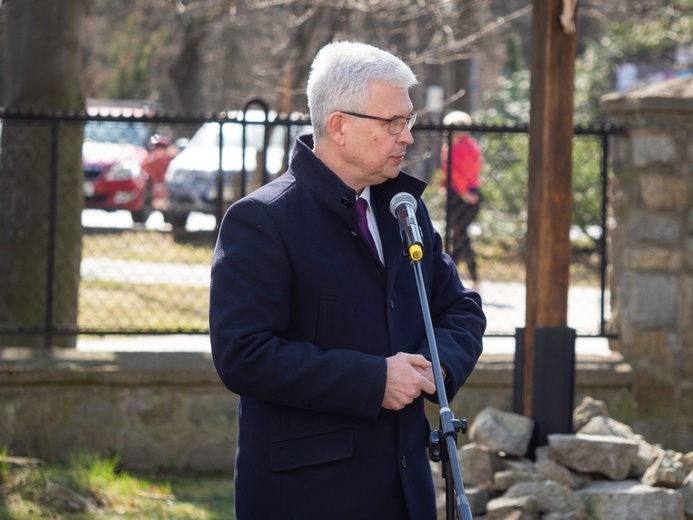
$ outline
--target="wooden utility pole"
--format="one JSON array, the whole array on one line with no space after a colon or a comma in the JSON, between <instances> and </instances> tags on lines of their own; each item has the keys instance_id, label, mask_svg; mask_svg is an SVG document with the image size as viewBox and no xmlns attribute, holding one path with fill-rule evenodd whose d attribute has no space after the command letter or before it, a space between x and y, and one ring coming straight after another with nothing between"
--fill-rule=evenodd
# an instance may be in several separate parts
<instances>
[{"instance_id":1,"label":"wooden utility pole","mask_svg":"<svg viewBox=\"0 0 693 520\"><path fill-rule=\"evenodd\" d=\"M522 409L525 416L533 416L533 399L535 395L535 345L538 329L566 327L570 260L570 246L569 234L572 216L572 158L574 67L576 52L576 30L567 23L571 11L575 22L577 0L533 0L529 158L529 183L528 206L526 324L524 332L522 379Z\"/></svg>"}]
</instances>

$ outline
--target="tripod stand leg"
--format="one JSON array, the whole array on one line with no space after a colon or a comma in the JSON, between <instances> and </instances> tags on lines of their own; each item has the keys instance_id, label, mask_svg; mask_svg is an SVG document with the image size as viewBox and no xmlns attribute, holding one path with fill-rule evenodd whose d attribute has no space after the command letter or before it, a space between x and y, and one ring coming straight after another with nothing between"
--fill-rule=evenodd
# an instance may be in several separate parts
<instances>
[{"instance_id":1,"label":"tripod stand leg","mask_svg":"<svg viewBox=\"0 0 693 520\"><path fill-rule=\"evenodd\" d=\"M447 437L441 444L441 465L442 475L445 481L446 499L446 520L473 520L470 506L464 490L459 462L456 451L453 451L455 458L453 460L450 456L450 451L455 449L456 445L452 437Z\"/></svg>"},{"instance_id":2,"label":"tripod stand leg","mask_svg":"<svg viewBox=\"0 0 693 520\"><path fill-rule=\"evenodd\" d=\"M445 461L443 464L443 475L445 482L446 510L446 520L454 520L456 516L455 488L449 461Z\"/></svg>"}]
</instances>

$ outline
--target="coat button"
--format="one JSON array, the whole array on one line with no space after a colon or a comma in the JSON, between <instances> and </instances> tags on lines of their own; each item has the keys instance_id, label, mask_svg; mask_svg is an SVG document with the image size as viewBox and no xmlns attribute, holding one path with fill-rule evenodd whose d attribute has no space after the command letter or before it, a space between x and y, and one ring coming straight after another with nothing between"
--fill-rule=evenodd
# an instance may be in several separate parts
<instances>
[{"instance_id":1,"label":"coat button","mask_svg":"<svg viewBox=\"0 0 693 520\"><path fill-rule=\"evenodd\" d=\"M402 467L406 469L407 465L407 460L406 456L402 456L401 461Z\"/></svg>"},{"instance_id":2,"label":"coat button","mask_svg":"<svg viewBox=\"0 0 693 520\"><path fill-rule=\"evenodd\" d=\"M342 197L341 200L342 207L349 208L351 207L351 203L350 199L346 197Z\"/></svg>"}]
</instances>

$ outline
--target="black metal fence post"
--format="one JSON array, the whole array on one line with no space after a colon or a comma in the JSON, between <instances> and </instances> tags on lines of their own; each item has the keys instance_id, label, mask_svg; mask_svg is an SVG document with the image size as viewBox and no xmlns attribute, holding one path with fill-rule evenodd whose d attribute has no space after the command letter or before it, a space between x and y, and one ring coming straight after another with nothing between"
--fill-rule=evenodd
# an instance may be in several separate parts
<instances>
[{"instance_id":1,"label":"black metal fence post","mask_svg":"<svg viewBox=\"0 0 693 520\"><path fill-rule=\"evenodd\" d=\"M58 148L59 120L54 119L50 121L50 132L51 140L50 147L51 151L50 170L49 193L49 212L47 254L46 275L46 283L44 335L44 346L47 350L52 346L52 342L55 329L53 321L53 307L54 295L56 255L57 206L59 147Z\"/></svg>"}]
</instances>

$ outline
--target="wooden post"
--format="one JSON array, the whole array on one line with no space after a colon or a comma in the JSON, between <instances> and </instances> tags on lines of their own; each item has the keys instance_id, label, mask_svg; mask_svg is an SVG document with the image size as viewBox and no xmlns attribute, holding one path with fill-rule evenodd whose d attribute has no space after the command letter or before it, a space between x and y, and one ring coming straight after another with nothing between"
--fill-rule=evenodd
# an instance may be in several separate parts
<instances>
[{"instance_id":1,"label":"wooden post","mask_svg":"<svg viewBox=\"0 0 693 520\"><path fill-rule=\"evenodd\" d=\"M572 158L574 67L576 52L576 33L567 33L560 21L564 0L534 0L532 40L529 159L529 185L528 202L526 324L524 338L522 395L523 415L532 417L533 411L535 333L537 328L566 326L570 260L570 245L569 234L572 217Z\"/></svg>"}]
</instances>

